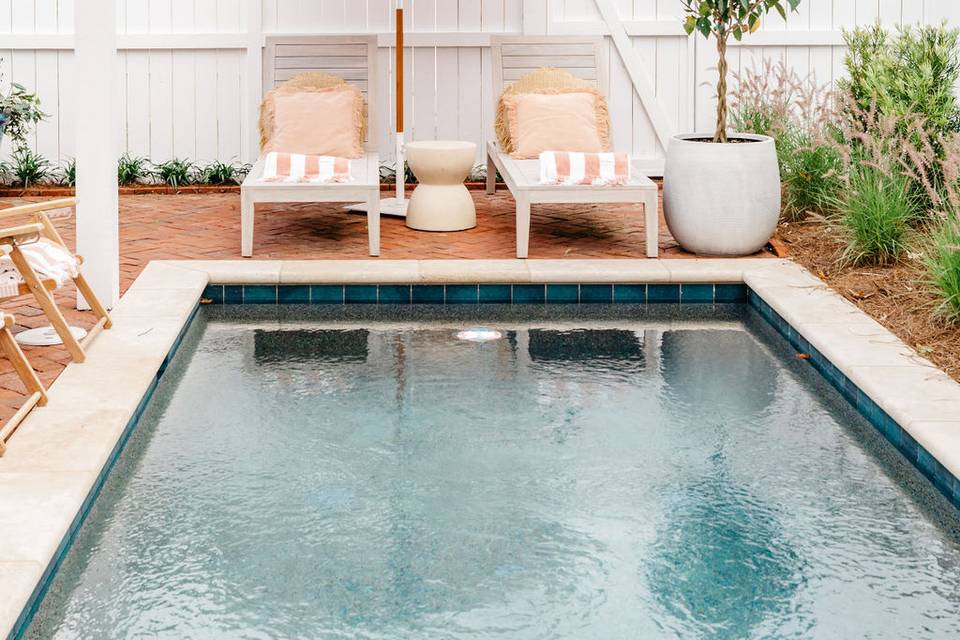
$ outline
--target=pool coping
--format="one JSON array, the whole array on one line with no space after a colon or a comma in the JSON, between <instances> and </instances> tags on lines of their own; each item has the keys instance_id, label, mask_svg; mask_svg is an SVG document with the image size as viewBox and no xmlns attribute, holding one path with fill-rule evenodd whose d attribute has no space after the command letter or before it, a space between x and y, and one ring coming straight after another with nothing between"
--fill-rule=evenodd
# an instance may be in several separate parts
<instances>
[{"instance_id":1,"label":"pool coping","mask_svg":"<svg viewBox=\"0 0 960 640\"><path fill-rule=\"evenodd\" d=\"M789 260L762 259L605 260L291 261L151 261L113 310L115 325L90 346L87 363L69 365L49 390L50 404L33 412L19 428L0 463L0 582L6 586L0 605L0 638L21 635L52 574L157 384L209 285L254 286L279 298L281 291L312 285L403 285L412 288L422 285L614 285L747 285L750 303L957 506L960 501L960 385L802 267Z\"/></svg>"}]
</instances>

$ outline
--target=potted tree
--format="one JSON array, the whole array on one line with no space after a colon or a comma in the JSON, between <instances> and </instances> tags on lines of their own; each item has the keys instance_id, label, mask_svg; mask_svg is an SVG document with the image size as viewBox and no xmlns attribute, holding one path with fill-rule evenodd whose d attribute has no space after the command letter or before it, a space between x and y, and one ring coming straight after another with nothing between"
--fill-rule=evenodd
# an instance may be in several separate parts
<instances>
[{"instance_id":1,"label":"potted tree","mask_svg":"<svg viewBox=\"0 0 960 640\"><path fill-rule=\"evenodd\" d=\"M31 125L35 124L47 116L40 109L40 99L34 94L30 93L20 84L12 83L9 92L0 91L0 143L5 131L18 149L26 144L26 136Z\"/></svg>"},{"instance_id":2,"label":"potted tree","mask_svg":"<svg viewBox=\"0 0 960 640\"><path fill-rule=\"evenodd\" d=\"M801 0L681 0L685 15L684 27L688 34L701 33L705 38L715 37L718 56L717 111L716 128L713 134L687 134L675 136L669 145L664 176L664 205L666 221L674 237L686 251L708 255L747 255L760 250L773 234L779 219L781 203L780 177L774 140L766 136L729 132L727 123L728 107L727 85L728 77L727 47L731 36L738 41L758 28L762 17L776 9L785 19L787 10L795 10Z\"/></svg>"}]
</instances>

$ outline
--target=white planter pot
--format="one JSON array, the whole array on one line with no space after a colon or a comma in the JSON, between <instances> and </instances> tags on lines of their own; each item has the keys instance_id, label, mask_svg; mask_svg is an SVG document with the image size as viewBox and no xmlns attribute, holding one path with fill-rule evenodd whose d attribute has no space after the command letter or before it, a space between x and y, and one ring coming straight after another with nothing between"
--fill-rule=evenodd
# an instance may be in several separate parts
<instances>
[{"instance_id":1,"label":"white planter pot","mask_svg":"<svg viewBox=\"0 0 960 640\"><path fill-rule=\"evenodd\" d=\"M668 149L664 178L664 206L666 222L672 234L684 250L697 254L727 256L749 255L762 249L775 231L781 211L781 184L775 144L771 137L747 134L731 134L732 138L752 141L739 143L719 144L701 141L712 137L702 134L674 136Z\"/></svg>"}]
</instances>

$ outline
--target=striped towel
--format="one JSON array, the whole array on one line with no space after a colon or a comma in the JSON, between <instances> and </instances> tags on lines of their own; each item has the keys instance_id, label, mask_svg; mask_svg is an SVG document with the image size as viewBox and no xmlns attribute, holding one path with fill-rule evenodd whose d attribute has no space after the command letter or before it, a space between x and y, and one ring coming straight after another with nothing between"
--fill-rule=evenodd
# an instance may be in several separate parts
<instances>
[{"instance_id":1,"label":"striped towel","mask_svg":"<svg viewBox=\"0 0 960 640\"><path fill-rule=\"evenodd\" d=\"M344 183L352 181L351 170L351 160L343 158L285 153L279 152L271 152L266 155L263 178L267 182L308 183L320 184L329 183Z\"/></svg>"},{"instance_id":2,"label":"striped towel","mask_svg":"<svg viewBox=\"0 0 960 640\"><path fill-rule=\"evenodd\" d=\"M54 280L58 286L62 286L79 274L79 264L75 256L62 246L45 239L41 239L36 242L20 246L21 251L41 280ZM0 258L0 297L11 297L19 294L19 285L23 279L10 257L5 251ZM9 251L9 246L3 248Z\"/></svg>"},{"instance_id":3,"label":"striped towel","mask_svg":"<svg viewBox=\"0 0 960 640\"><path fill-rule=\"evenodd\" d=\"M610 186L627 184L631 178L631 164L628 154L602 153L587 153L547 151L540 154L540 180L542 184L550 184L571 186L576 185Z\"/></svg>"}]
</instances>

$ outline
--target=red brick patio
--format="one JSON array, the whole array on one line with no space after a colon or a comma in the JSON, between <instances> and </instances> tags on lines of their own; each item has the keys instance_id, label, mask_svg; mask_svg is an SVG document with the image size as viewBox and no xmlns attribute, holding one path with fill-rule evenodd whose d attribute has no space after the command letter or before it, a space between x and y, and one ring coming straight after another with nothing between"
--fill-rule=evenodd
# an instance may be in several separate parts
<instances>
[{"instance_id":1,"label":"red brick patio","mask_svg":"<svg viewBox=\"0 0 960 640\"><path fill-rule=\"evenodd\" d=\"M122 196L120 202L121 286L125 291L149 261L159 259L239 259L239 193ZM644 236L642 207L578 206L540 206L534 208L530 242L530 258L644 258ZM258 259L327 259L368 258L365 216L346 213L336 205L258 206L254 257ZM478 228L460 233L427 233L408 230L400 219L382 219L382 257L386 259L470 259L515 257L513 201L506 191L490 197L474 191L478 207ZM45 384L51 384L70 360L63 347L26 348L27 354ZM24 389L5 358L0 361L0 420L8 418L22 402ZM16 314L19 330L48 324L31 296L5 302L2 309ZM71 324L88 327L93 324L92 315L74 310L75 293L71 288L57 291L57 300ZM663 258L688 258L677 246L662 223L659 242ZM58 224L68 243L74 240L73 220ZM23 202L7 199L0 207Z\"/></svg>"}]
</instances>

